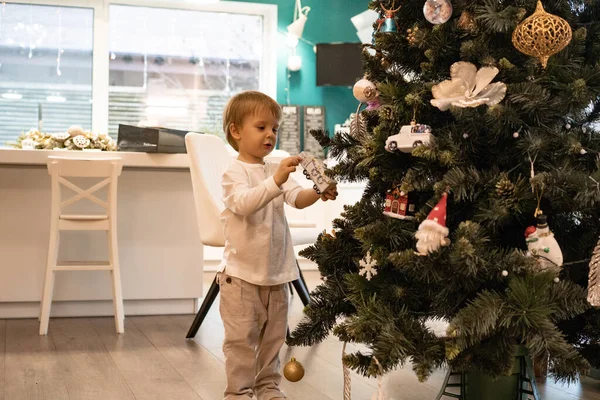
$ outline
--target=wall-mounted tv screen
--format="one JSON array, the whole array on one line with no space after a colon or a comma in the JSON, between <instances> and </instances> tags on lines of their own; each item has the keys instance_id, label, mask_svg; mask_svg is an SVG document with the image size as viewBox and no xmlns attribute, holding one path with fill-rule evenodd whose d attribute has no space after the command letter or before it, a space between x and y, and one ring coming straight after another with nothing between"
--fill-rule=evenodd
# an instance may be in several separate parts
<instances>
[{"instance_id":1,"label":"wall-mounted tv screen","mask_svg":"<svg viewBox=\"0 0 600 400\"><path fill-rule=\"evenodd\" d=\"M352 86L364 75L361 56L362 52L362 43L326 43L326 44L316 44L316 68L317 86Z\"/></svg>"}]
</instances>

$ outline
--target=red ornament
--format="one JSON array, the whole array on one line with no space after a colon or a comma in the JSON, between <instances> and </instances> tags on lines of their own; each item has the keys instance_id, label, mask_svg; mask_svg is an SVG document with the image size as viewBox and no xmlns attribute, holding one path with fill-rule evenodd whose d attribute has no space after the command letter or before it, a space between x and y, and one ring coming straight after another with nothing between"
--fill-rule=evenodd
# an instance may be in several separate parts
<instances>
[{"instance_id":1,"label":"red ornament","mask_svg":"<svg viewBox=\"0 0 600 400\"><path fill-rule=\"evenodd\" d=\"M387 192L384 210L384 215L400 219L414 219L415 211L415 205L410 196L396 188Z\"/></svg>"},{"instance_id":2,"label":"red ornament","mask_svg":"<svg viewBox=\"0 0 600 400\"><path fill-rule=\"evenodd\" d=\"M446 220L447 198L447 193L443 193L442 197L436 206L432 209L427 218L427 220L433 221L439 225L444 228L446 227Z\"/></svg>"},{"instance_id":3,"label":"red ornament","mask_svg":"<svg viewBox=\"0 0 600 400\"><path fill-rule=\"evenodd\" d=\"M526 228L525 232L525 236L526 238L530 236L532 234L536 232L537 228L534 226L530 226Z\"/></svg>"}]
</instances>

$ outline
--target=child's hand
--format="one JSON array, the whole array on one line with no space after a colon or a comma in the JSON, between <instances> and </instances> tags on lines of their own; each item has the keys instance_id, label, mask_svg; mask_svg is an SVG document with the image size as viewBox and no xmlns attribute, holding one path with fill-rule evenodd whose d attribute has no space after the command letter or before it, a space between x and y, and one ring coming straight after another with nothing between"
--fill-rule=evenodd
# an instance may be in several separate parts
<instances>
[{"instance_id":1,"label":"child's hand","mask_svg":"<svg viewBox=\"0 0 600 400\"><path fill-rule=\"evenodd\" d=\"M338 194L337 190L337 186L333 186L321 194L321 199L324 201L330 200L334 200L336 199Z\"/></svg>"},{"instance_id":2,"label":"child's hand","mask_svg":"<svg viewBox=\"0 0 600 400\"><path fill-rule=\"evenodd\" d=\"M301 161L303 157L297 156L294 156L283 159L280 163L279 166L273 177L277 186L283 185L288 179L290 173L294 172Z\"/></svg>"}]
</instances>

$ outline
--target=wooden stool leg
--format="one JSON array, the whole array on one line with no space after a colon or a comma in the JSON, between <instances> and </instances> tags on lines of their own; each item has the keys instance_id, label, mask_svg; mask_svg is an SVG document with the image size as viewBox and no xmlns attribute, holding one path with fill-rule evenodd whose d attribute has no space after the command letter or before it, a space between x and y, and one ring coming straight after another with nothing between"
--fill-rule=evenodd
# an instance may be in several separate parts
<instances>
[{"instance_id":1,"label":"wooden stool leg","mask_svg":"<svg viewBox=\"0 0 600 400\"><path fill-rule=\"evenodd\" d=\"M57 263L57 257L59 242L59 233L55 226L51 226L49 245L45 279L43 291L40 308L40 324L39 335L47 335L48 329L50 312L52 300L55 275L55 271L54 270Z\"/></svg>"},{"instance_id":2,"label":"wooden stool leg","mask_svg":"<svg viewBox=\"0 0 600 400\"><path fill-rule=\"evenodd\" d=\"M109 261L112 267L111 274L114 314L116 330L117 333L124 333L124 315L121 282L119 261L117 240L115 227L111 225L111 229L108 233L109 255Z\"/></svg>"}]
</instances>

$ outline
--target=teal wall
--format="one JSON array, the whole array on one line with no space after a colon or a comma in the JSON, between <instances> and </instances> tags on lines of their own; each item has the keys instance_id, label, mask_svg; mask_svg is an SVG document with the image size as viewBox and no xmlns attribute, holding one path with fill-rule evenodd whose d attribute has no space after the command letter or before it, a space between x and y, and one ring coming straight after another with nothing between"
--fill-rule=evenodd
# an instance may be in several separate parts
<instances>
[{"instance_id":1,"label":"teal wall","mask_svg":"<svg viewBox=\"0 0 600 400\"><path fill-rule=\"evenodd\" d=\"M302 70L291 73L290 92L290 103L300 105L322 105L326 107L326 120L327 128L331 134L335 124L344 122L352 112L356 110L358 103L352 94L351 88L345 87L316 87L316 56L311 45L300 40L296 53L302 57ZM368 8L369 0L302 0L302 6L310 6L310 10L303 34L303 39L313 43L350 42L359 42L355 27L351 22L350 18ZM294 13L295 0L236 0L246 2L270 4L276 4L278 8L278 48L277 85L277 101L284 105L287 101L287 71L286 67L289 50L285 44L285 35L287 26L292 22Z\"/></svg>"}]
</instances>

